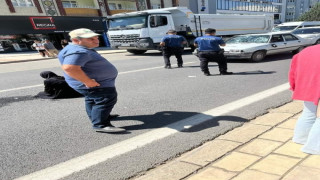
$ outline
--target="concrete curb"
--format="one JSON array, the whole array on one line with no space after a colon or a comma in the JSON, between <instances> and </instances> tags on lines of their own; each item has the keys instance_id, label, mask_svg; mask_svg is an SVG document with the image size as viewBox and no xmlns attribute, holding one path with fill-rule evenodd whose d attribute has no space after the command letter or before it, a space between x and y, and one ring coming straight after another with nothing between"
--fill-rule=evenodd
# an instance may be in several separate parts
<instances>
[{"instance_id":1,"label":"concrete curb","mask_svg":"<svg viewBox=\"0 0 320 180\"><path fill-rule=\"evenodd\" d=\"M230 180L267 179L274 180L283 179L288 180L305 179L305 177L312 179L320 179L320 169L318 165L320 160L320 156L304 154L300 151L301 145L296 144L291 142L294 127L297 119L302 110L303 106L300 101L294 101L272 110L266 114L256 118L199 147L183 154L180 156L144 173L137 177L133 177L134 180L161 180L165 179L176 180L186 179L191 180L208 180L217 179Z\"/></svg>"}]
</instances>

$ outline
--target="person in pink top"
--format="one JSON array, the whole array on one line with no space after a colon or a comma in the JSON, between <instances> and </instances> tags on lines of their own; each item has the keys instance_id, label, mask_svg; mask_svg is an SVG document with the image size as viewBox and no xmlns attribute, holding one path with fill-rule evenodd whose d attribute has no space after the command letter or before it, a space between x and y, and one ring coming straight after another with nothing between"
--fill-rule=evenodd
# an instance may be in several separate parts
<instances>
[{"instance_id":1,"label":"person in pink top","mask_svg":"<svg viewBox=\"0 0 320 180\"><path fill-rule=\"evenodd\" d=\"M296 124L294 131L293 142L304 145L301 150L306 153L311 154L320 154L320 115L317 116L317 110L320 97L320 45L316 45L307 48L302 51L294 56L291 62L291 66L289 72L289 78L290 88L293 92L292 98L296 100L300 100L304 101L304 107L303 111Z\"/></svg>"}]
</instances>

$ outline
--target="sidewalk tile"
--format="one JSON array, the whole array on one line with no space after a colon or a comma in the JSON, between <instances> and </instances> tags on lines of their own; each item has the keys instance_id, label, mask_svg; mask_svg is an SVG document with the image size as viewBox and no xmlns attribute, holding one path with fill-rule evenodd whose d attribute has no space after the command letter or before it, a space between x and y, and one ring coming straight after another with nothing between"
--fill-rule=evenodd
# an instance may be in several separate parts
<instances>
[{"instance_id":1,"label":"sidewalk tile","mask_svg":"<svg viewBox=\"0 0 320 180\"><path fill-rule=\"evenodd\" d=\"M320 169L311 168L309 167L297 166L282 179L285 180L319 180L320 178Z\"/></svg>"},{"instance_id":2,"label":"sidewalk tile","mask_svg":"<svg viewBox=\"0 0 320 180\"><path fill-rule=\"evenodd\" d=\"M245 143L247 142L270 129L270 127L266 126L252 124L246 123L243 126L236 128L229 132L217 138L218 139L235 141Z\"/></svg>"},{"instance_id":3,"label":"sidewalk tile","mask_svg":"<svg viewBox=\"0 0 320 180\"><path fill-rule=\"evenodd\" d=\"M298 159L288 157L279 155L270 155L268 156L257 163L251 167L250 168L250 169L257 170L261 172L269 173L278 175L282 176L283 175L290 169L297 164L300 160Z\"/></svg>"},{"instance_id":4,"label":"sidewalk tile","mask_svg":"<svg viewBox=\"0 0 320 180\"><path fill-rule=\"evenodd\" d=\"M295 142L290 141L288 142L275 151L273 152L276 153L284 155L291 156L299 158L303 158L307 156L308 155L299 150L301 149L302 145L294 143Z\"/></svg>"},{"instance_id":5,"label":"sidewalk tile","mask_svg":"<svg viewBox=\"0 0 320 180\"><path fill-rule=\"evenodd\" d=\"M173 161L171 162L163 165L156 168L157 169L152 170L145 175L137 178L134 179L136 180L177 180L185 177L200 168L199 166L194 165L182 162L177 161Z\"/></svg>"},{"instance_id":6,"label":"sidewalk tile","mask_svg":"<svg viewBox=\"0 0 320 180\"><path fill-rule=\"evenodd\" d=\"M278 180L282 177L274 175L261 172L257 171L250 170L246 170L231 180Z\"/></svg>"},{"instance_id":7,"label":"sidewalk tile","mask_svg":"<svg viewBox=\"0 0 320 180\"><path fill-rule=\"evenodd\" d=\"M233 172L230 172L215 168L211 167L208 167L208 168L203 171L202 171L195 175L187 179L190 180L228 180L235 176L237 174Z\"/></svg>"},{"instance_id":8,"label":"sidewalk tile","mask_svg":"<svg viewBox=\"0 0 320 180\"><path fill-rule=\"evenodd\" d=\"M277 127L281 128L294 129L297 121L297 118L290 118L290 119L284 122L278 126Z\"/></svg>"},{"instance_id":9,"label":"sidewalk tile","mask_svg":"<svg viewBox=\"0 0 320 180\"><path fill-rule=\"evenodd\" d=\"M291 138L293 137L293 130L287 129L277 128L275 128L261 135L259 138L273 140L278 141L285 142Z\"/></svg>"},{"instance_id":10,"label":"sidewalk tile","mask_svg":"<svg viewBox=\"0 0 320 180\"><path fill-rule=\"evenodd\" d=\"M316 168L320 169L320 155L311 155L301 163L301 166L304 166Z\"/></svg>"},{"instance_id":11,"label":"sidewalk tile","mask_svg":"<svg viewBox=\"0 0 320 180\"><path fill-rule=\"evenodd\" d=\"M295 101L288 103L278 108L272 109L268 112L279 112L290 113L295 114L301 112L303 108L303 102L301 101Z\"/></svg>"},{"instance_id":12,"label":"sidewalk tile","mask_svg":"<svg viewBox=\"0 0 320 180\"><path fill-rule=\"evenodd\" d=\"M212 165L213 167L217 167L230 171L241 171L243 170L261 158L251 155L235 152L233 152L229 155L228 155Z\"/></svg>"},{"instance_id":13,"label":"sidewalk tile","mask_svg":"<svg viewBox=\"0 0 320 180\"><path fill-rule=\"evenodd\" d=\"M238 151L250 154L261 156L265 156L269 154L274 150L283 144L280 142L271 141L262 139L256 139L251 142L238 150Z\"/></svg>"},{"instance_id":14,"label":"sidewalk tile","mask_svg":"<svg viewBox=\"0 0 320 180\"><path fill-rule=\"evenodd\" d=\"M250 123L263 125L272 126L276 125L287 119L292 116L294 115L290 113L280 113L274 112L276 113L269 113L262 116L258 117L250 122Z\"/></svg>"},{"instance_id":15,"label":"sidewalk tile","mask_svg":"<svg viewBox=\"0 0 320 180\"><path fill-rule=\"evenodd\" d=\"M202 166L204 166L215 160L230 151L242 144L240 143L229 141L219 140L215 140L210 142L204 144L204 145L181 156L179 159L181 161L187 162L195 164Z\"/></svg>"}]
</instances>

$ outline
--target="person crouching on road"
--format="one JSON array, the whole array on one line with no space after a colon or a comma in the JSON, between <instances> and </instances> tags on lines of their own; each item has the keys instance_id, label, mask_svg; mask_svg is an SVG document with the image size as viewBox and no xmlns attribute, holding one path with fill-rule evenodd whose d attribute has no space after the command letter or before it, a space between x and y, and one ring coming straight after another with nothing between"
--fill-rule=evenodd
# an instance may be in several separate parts
<instances>
[{"instance_id":1,"label":"person crouching on road","mask_svg":"<svg viewBox=\"0 0 320 180\"><path fill-rule=\"evenodd\" d=\"M220 46L225 46L225 42L220 37L216 37L215 34L216 34L216 30L211 28L209 28L205 30L205 36L199 37L195 39L194 46L198 47L199 53L200 66L202 71L206 76L210 76L210 72L208 67L208 63L211 62L217 62L219 67L220 75L227 75L234 74L231 72L227 72L227 62L222 49L221 50Z\"/></svg>"},{"instance_id":2,"label":"person crouching on road","mask_svg":"<svg viewBox=\"0 0 320 180\"><path fill-rule=\"evenodd\" d=\"M175 30L169 30L167 33L167 35L163 37L160 43L161 48L162 46L163 51L163 55L166 69L171 69L170 57L174 54L177 59L178 68L182 68L183 66L182 54L183 48L183 44L186 44L186 41L184 37L177 35Z\"/></svg>"},{"instance_id":3,"label":"person crouching on road","mask_svg":"<svg viewBox=\"0 0 320 180\"><path fill-rule=\"evenodd\" d=\"M82 28L71 31L69 34L73 42L60 51L58 57L63 69L65 79L69 86L85 96L86 112L93 125L93 128L98 132L122 132L126 130L122 128L115 127L109 122L113 117L109 115L117 101L117 92L115 86L115 80L118 74L117 68L93 49L99 46L98 34L95 33L89 29Z\"/></svg>"},{"instance_id":4,"label":"person crouching on road","mask_svg":"<svg viewBox=\"0 0 320 180\"><path fill-rule=\"evenodd\" d=\"M290 88L293 92L292 98L296 100L300 100L304 101L304 109L295 126L294 133L292 141L296 143L304 145L301 150L305 153L311 154L315 154L320 155L320 109L319 105L320 93L320 72L319 74L320 64L319 58L320 52L320 45L316 45L307 48L302 51L294 56L291 62L289 73L289 80Z\"/></svg>"}]
</instances>

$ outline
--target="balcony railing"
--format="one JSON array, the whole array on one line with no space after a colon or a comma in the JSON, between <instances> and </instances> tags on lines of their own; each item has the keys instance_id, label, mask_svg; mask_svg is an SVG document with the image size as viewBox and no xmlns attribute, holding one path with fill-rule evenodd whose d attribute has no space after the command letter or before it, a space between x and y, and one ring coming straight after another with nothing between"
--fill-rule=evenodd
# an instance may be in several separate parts
<instances>
[{"instance_id":1,"label":"balcony railing","mask_svg":"<svg viewBox=\"0 0 320 180\"><path fill-rule=\"evenodd\" d=\"M64 6L64 8L80 8L93 9L99 9L99 7L93 6L82 6L76 5L78 6Z\"/></svg>"}]
</instances>

